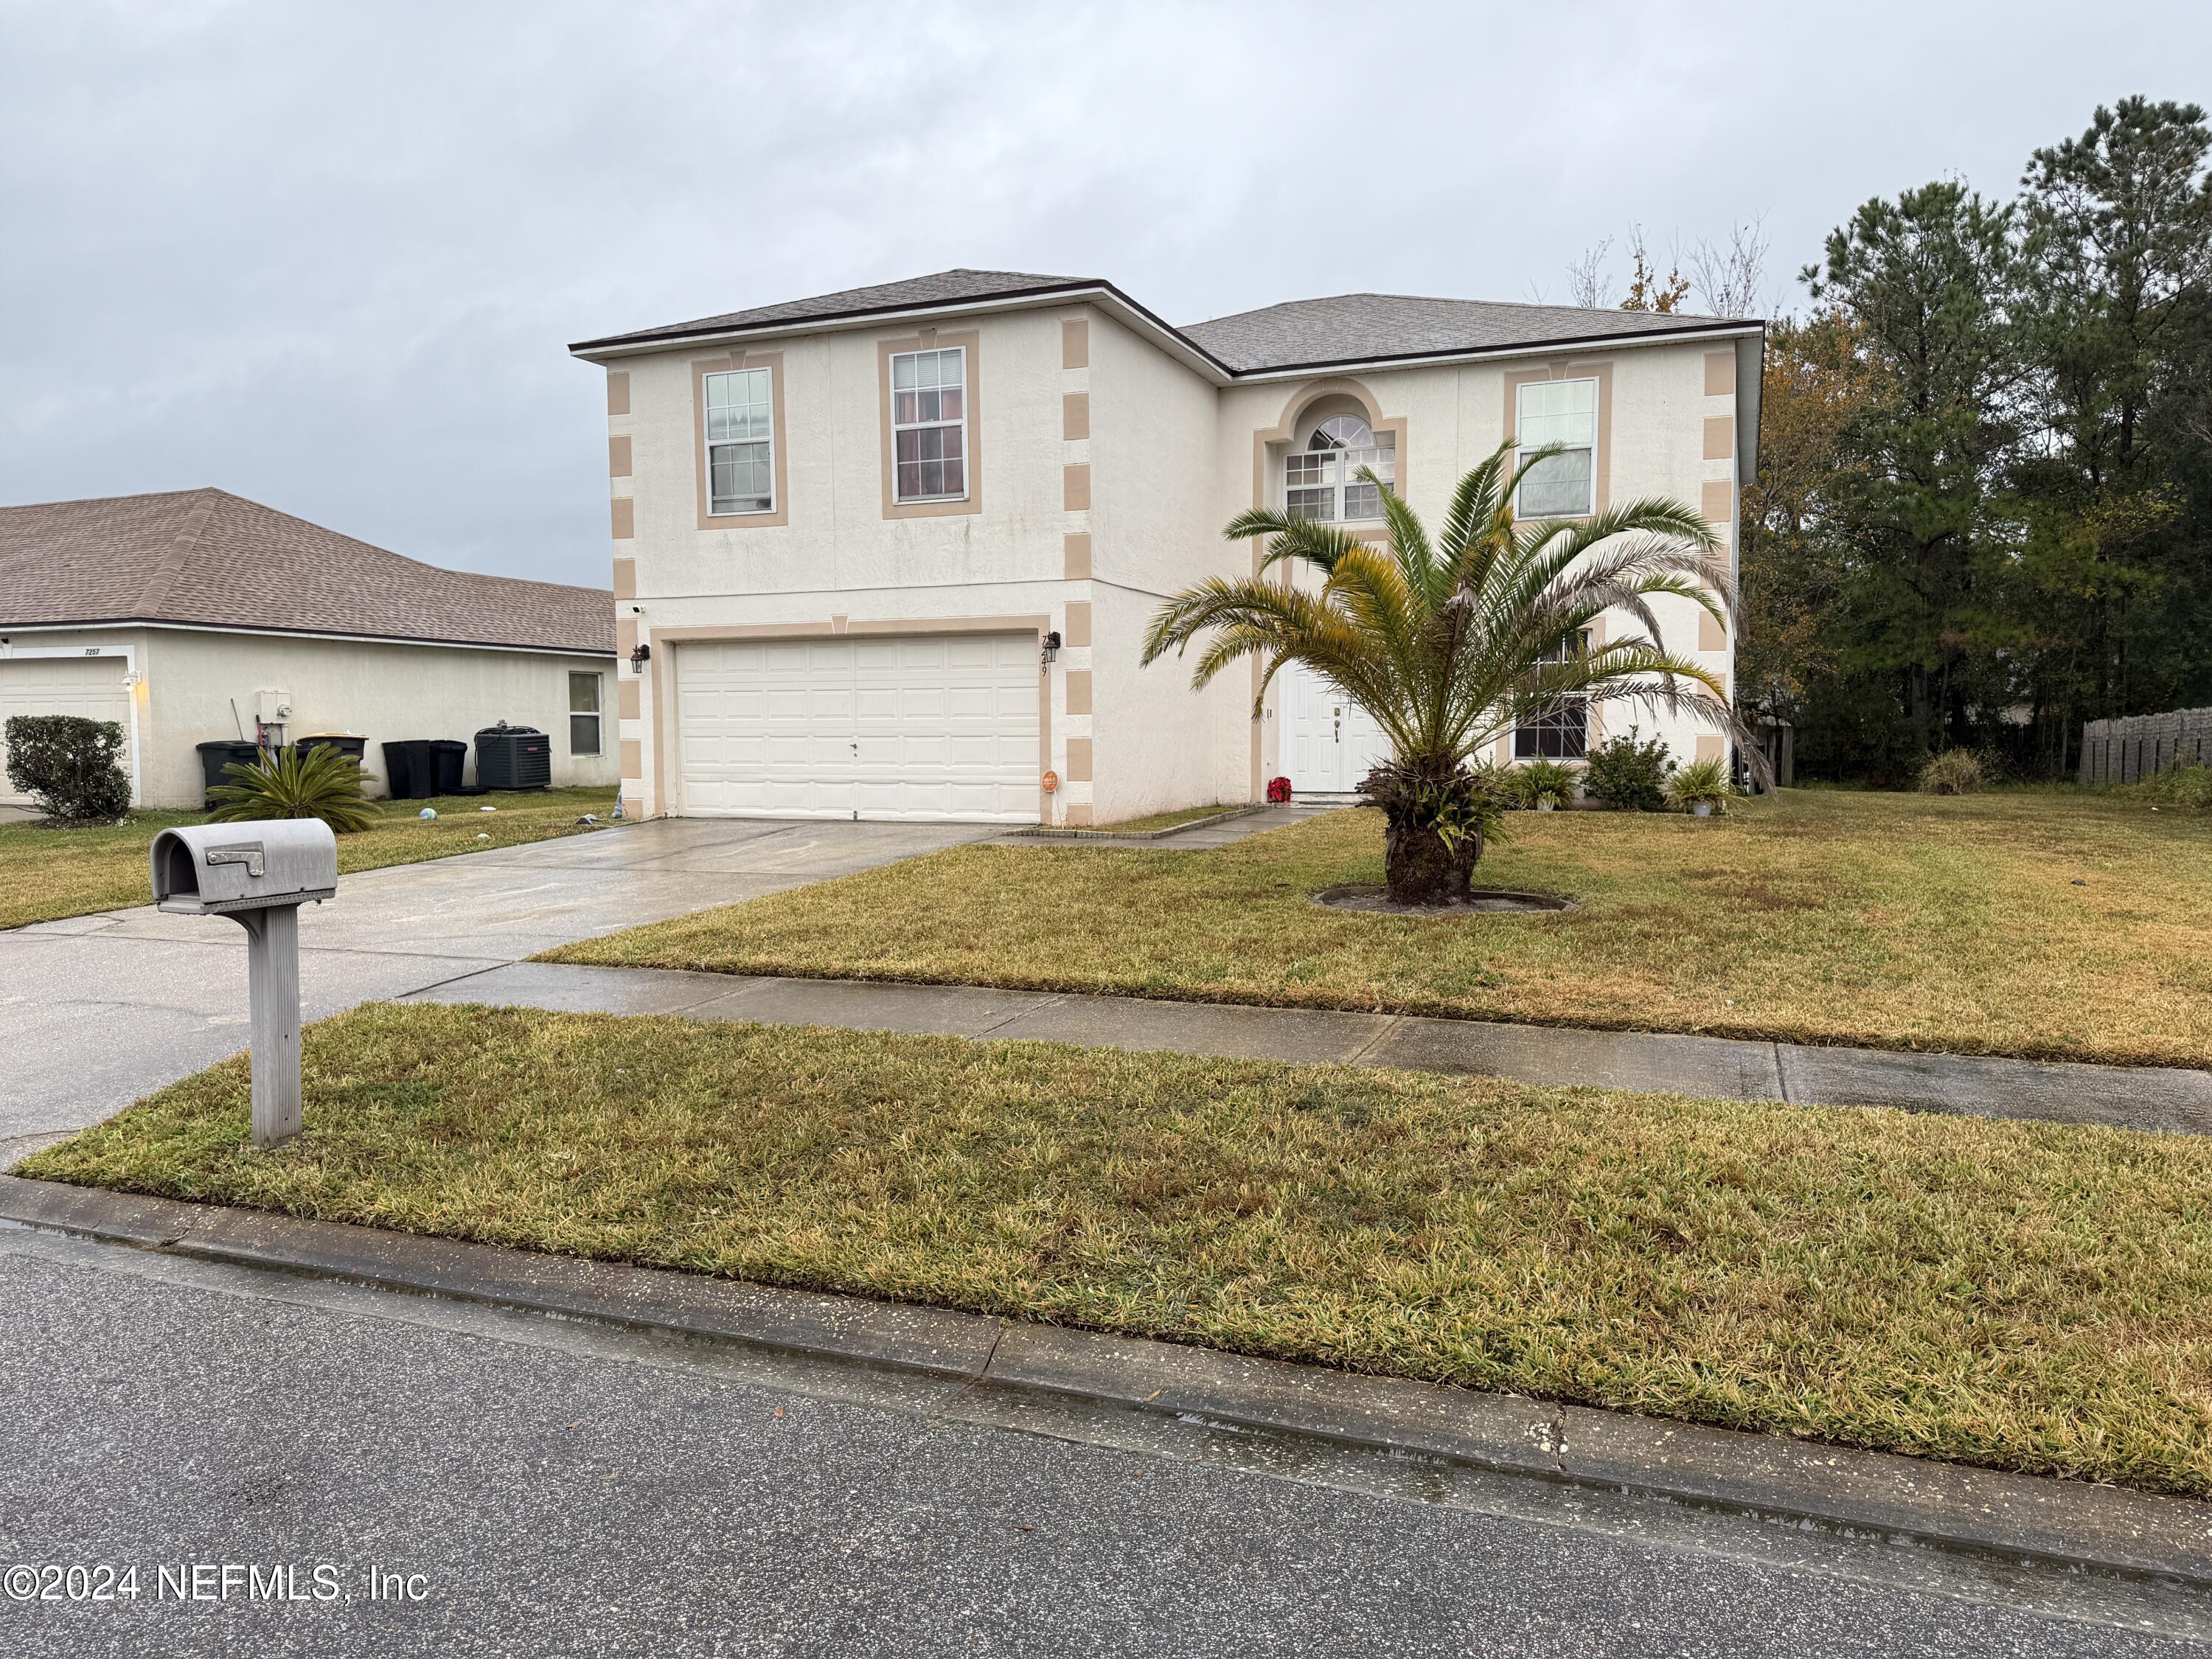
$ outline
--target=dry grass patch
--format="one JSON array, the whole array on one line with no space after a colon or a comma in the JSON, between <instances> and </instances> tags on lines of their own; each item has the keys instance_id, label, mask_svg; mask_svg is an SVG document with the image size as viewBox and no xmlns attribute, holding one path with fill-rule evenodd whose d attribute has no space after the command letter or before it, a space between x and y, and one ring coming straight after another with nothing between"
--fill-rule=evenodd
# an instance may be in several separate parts
<instances>
[{"instance_id":1,"label":"dry grass patch","mask_svg":"<svg viewBox=\"0 0 2212 1659\"><path fill-rule=\"evenodd\" d=\"M58 830L40 823L0 823L0 928L151 902L149 851L155 836L163 828L204 822L203 813L136 811L121 825ZM340 872L348 873L579 833L576 819L585 813L608 814L616 793L608 787L380 803L385 820L374 829L337 838ZM426 805L440 812L439 819L424 823L415 815ZM499 809L488 814L477 809L489 804Z\"/></svg>"},{"instance_id":2,"label":"dry grass patch","mask_svg":"<svg viewBox=\"0 0 2212 1659\"><path fill-rule=\"evenodd\" d=\"M556 950L550 959L756 973L988 984L1252 1003L1466 1016L1565 1024L2133 1063L2212 1065L2212 821L2070 793L2013 791L1959 799L1798 790L1711 818L1607 813L1516 814L1509 840L1479 866L1481 884L1566 894L1580 902L1565 914L1419 919L1338 913L1308 902L1316 890L1382 879L1381 824L1373 811L1339 811L1216 850L972 847Z\"/></svg>"},{"instance_id":3,"label":"dry grass patch","mask_svg":"<svg viewBox=\"0 0 2212 1659\"><path fill-rule=\"evenodd\" d=\"M319 1024L306 1037L306 1135L272 1153L250 1150L247 1071L234 1060L185 1081L20 1167L26 1176L1185 1340L1249 1352L2177 1492L2212 1493L2212 1141L2082 1127L1531 1088L1498 1081L908 1036L389 1004Z\"/></svg>"}]
</instances>

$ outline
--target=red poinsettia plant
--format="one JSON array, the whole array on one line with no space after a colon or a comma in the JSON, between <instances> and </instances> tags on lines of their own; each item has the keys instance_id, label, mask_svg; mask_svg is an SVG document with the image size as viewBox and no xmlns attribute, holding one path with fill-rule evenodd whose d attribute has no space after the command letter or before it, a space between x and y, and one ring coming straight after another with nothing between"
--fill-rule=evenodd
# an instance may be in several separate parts
<instances>
[{"instance_id":1,"label":"red poinsettia plant","mask_svg":"<svg viewBox=\"0 0 2212 1659\"><path fill-rule=\"evenodd\" d=\"M1276 805L1285 804L1291 801L1292 794L1291 781L1287 776L1278 776L1267 781L1266 794L1267 803Z\"/></svg>"}]
</instances>

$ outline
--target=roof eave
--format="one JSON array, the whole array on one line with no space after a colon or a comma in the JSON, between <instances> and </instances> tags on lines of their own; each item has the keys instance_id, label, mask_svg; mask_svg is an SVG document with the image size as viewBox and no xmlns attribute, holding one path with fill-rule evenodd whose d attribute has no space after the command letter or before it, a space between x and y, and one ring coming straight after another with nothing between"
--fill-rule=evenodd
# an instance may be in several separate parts
<instances>
[{"instance_id":1,"label":"roof eave","mask_svg":"<svg viewBox=\"0 0 2212 1659\"><path fill-rule=\"evenodd\" d=\"M289 628L272 624L210 623L137 616L115 616L67 620L0 621L0 637L15 633L119 628L153 628L189 631L283 636L329 641L612 658L617 652L614 644L603 647L383 634L346 629Z\"/></svg>"},{"instance_id":2,"label":"roof eave","mask_svg":"<svg viewBox=\"0 0 2212 1659\"><path fill-rule=\"evenodd\" d=\"M571 343L570 354L586 361L602 363L627 357L734 342L865 329L908 320L1036 308L1081 301L1096 304L1206 379L1223 385L1237 377L1228 366L1109 283L1082 283L920 305L868 308L819 317L786 319L734 328L657 331L647 337L616 337Z\"/></svg>"},{"instance_id":3,"label":"roof eave","mask_svg":"<svg viewBox=\"0 0 2212 1659\"><path fill-rule=\"evenodd\" d=\"M1233 380L1242 384L1307 377L1322 372L1371 371L1544 355L1547 353L1674 343L1693 338L1763 337L1764 323L1720 319L1698 325L1626 334L1613 333L1534 340L1482 348L1447 348L1433 351L1376 357L1316 360L1233 372Z\"/></svg>"}]
</instances>

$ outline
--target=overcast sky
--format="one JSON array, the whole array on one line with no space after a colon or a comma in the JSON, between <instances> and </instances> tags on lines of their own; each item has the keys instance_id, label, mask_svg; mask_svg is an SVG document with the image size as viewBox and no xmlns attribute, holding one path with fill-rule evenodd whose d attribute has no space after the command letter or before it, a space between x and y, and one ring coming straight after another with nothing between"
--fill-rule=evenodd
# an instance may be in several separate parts
<instances>
[{"instance_id":1,"label":"overcast sky","mask_svg":"<svg viewBox=\"0 0 2212 1659\"><path fill-rule=\"evenodd\" d=\"M2189 0L2093 9L2050 3L1381 5L890 5L323 0L0 0L0 503L216 485L416 557L462 568L604 585L609 556L601 372L566 356L567 341L960 265L1107 277L1174 322L1346 290L1565 301L1569 262L1637 222L1660 250L1764 216L1773 305L1802 305L1793 275L1857 203L1950 173L2008 195L2031 149L2082 129L2095 105L2127 94L2212 99L2212 6Z\"/></svg>"}]
</instances>

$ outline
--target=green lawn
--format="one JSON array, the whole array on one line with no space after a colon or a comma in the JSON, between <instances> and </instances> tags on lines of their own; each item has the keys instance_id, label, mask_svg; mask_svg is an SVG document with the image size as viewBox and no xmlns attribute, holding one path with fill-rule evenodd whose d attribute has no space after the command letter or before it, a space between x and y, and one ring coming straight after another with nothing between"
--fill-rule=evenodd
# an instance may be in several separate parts
<instances>
[{"instance_id":1,"label":"green lawn","mask_svg":"<svg viewBox=\"0 0 2212 1659\"><path fill-rule=\"evenodd\" d=\"M37 823L0 823L0 928L151 902L149 858L151 842L161 828L204 822L200 813L135 811L125 824L59 830ZM385 818L376 828L337 838L342 874L577 833L580 816L611 812L616 792L610 787L563 789L380 803ZM425 823L416 815L427 805L441 815Z\"/></svg>"},{"instance_id":2,"label":"green lawn","mask_svg":"<svg viewBox=\"0 0 2212 1659\"><path fill-rule=\"evenodd\" d=\"M1240 810L1235 805L1218 803L1214 805L1162 811L1095 827L1102 831L1127 834L1160 831Z\"/></svg>"},{"instance_id":3,"label":"green lawn","mask_svg":"<svg viewBox=\"0 0 2212 1659\"><path fill-rule=\"evenodd\" d=\"M19 1174L415 1231L1006 1315L2014 1468L2212 1494L2212 1140L2086 1127L1534 1088L1500 1081L932 1037L475 1008L381 1005L313 1027L305 1036L306 1134L272 1152L250 1150L247 1068L228 1061L26 1163Z\"/></svg>"},{"instance_id":4,"label":"green lawn","mask_svg":"<svg viewBox=\"0 0 2212 1659\"><path fill-rule=\"evenodd\" d=\"M1477 873L1483 884L1571 895L1579 907L1565 913L1424 920L1334 912L1309 902L1316 890L1382 878L1380 816L1370 809L1333 813L1213 851L976 846L559 949L551 959L763 973L990 984L1954 1051L2212 1066L2212 817L2148 812L2136 802L2045 790L1962 798L1802 790L1703 821L1671 814L1521 813Z\"/></svg>"}]
</instances>

